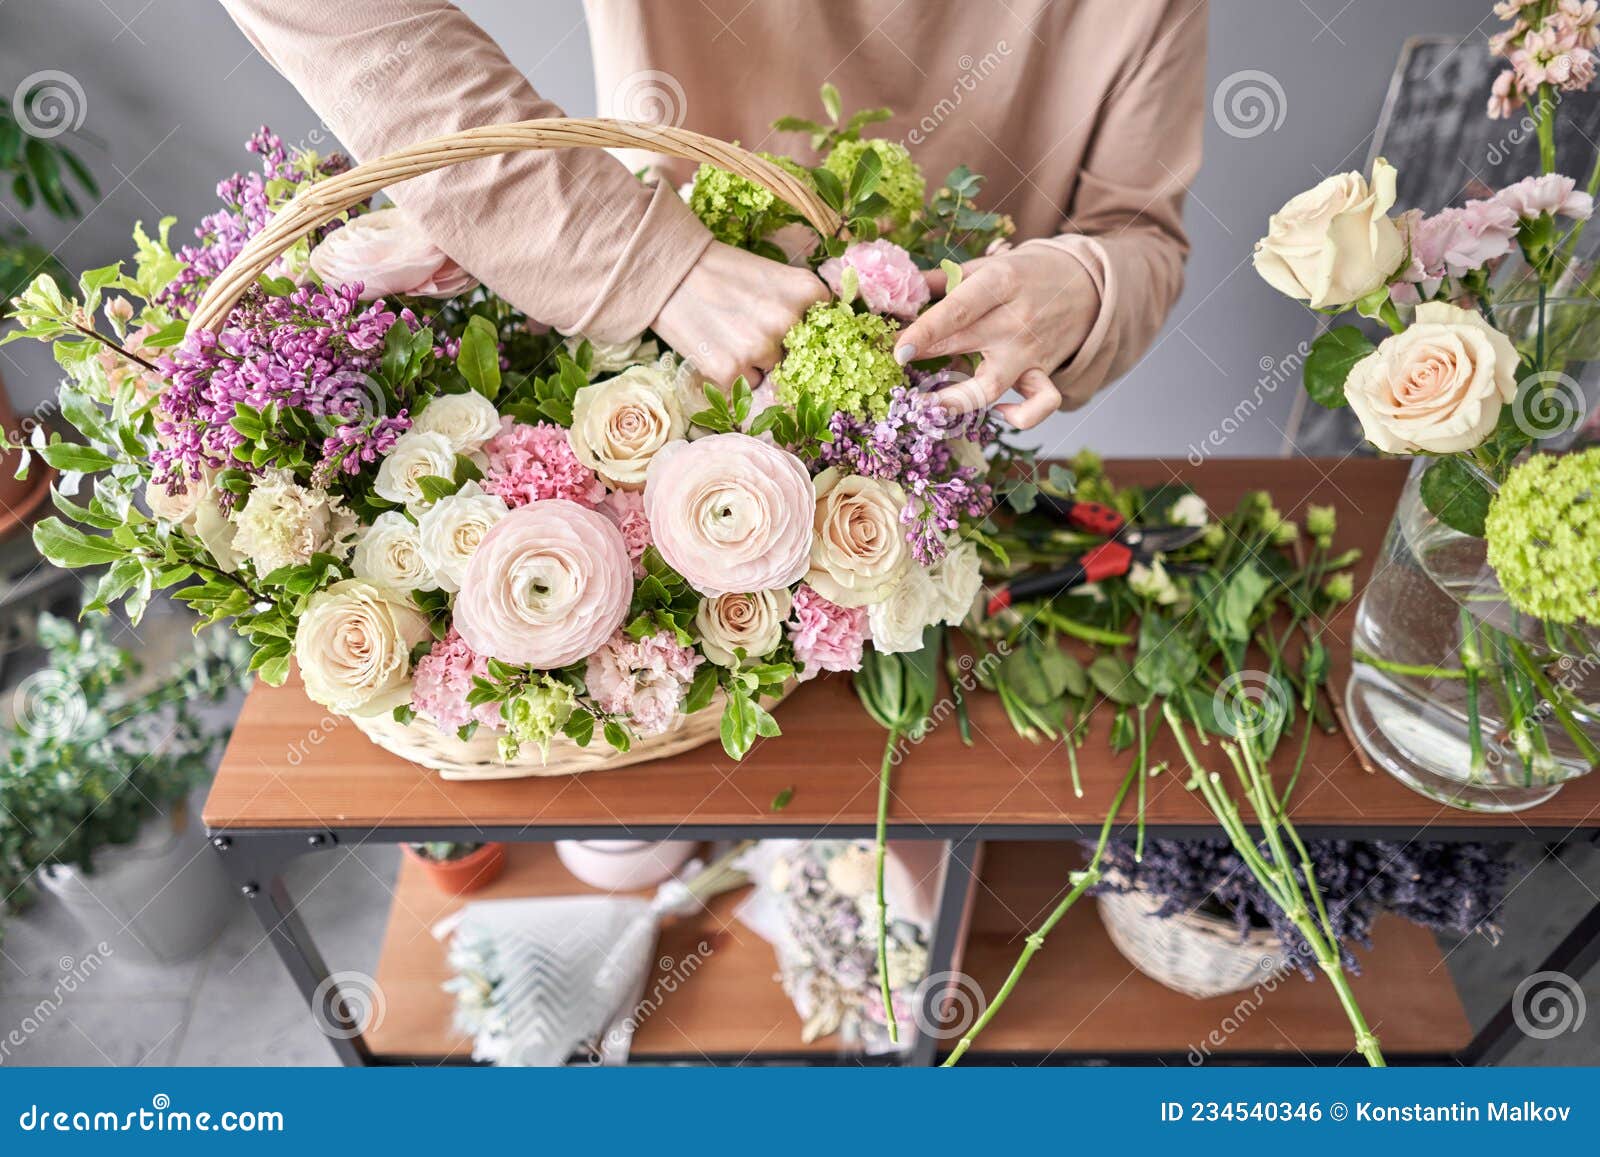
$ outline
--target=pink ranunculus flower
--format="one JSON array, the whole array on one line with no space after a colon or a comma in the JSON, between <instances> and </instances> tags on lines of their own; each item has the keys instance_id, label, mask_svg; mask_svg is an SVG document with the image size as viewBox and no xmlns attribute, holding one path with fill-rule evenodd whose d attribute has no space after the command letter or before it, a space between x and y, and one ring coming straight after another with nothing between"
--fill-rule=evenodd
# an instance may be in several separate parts
<instances>
[{"instance_id":1,"label":"pink ranunculus flower","mask_svg":"<svg viewBox=\"0 0 1600 1157\"><path fill-rule=\"evenodd\" d=\"M488 659L469 648L457 629L452 628L444 639L437 641L429 652L416 663L413 671L412 706L420 716L430 720L443 730L454 731L473 721L492 727L501 725L500 704L496 702L471 706L467 701L475 677L487 675Z\"/></svg>"},{"instance_id":2,"label":"pink ranunculus flower","mask_svg":"<svg viewBox=\"0 0 1600 1157\"><path fill-rule=\"evenodd\" d=\"M397 208L389 207L363 214L331 233L311 250L308 264L325 284L362 284L361 299L370 300L392 294L441 298L453 297L474 287L478 282L455 263Z\"/></svg>"},{"instance_id":3,"label":"pink ranunculus flower","mask_svg":"<svg viewBox=\"0 0 1600 1157\"><path fill-rule=\"evenodd\" d=\"M469 647L477 653L517 665L546 669L561 668L590 655L621 626L626 616L633 589L633 568L621 533L613 522L593 510L563 499L549 499L511 510L485 534L469 562L456 603L454 624Z\"/></svg>"},{"instance_id":4,"label":"pink ranunculus flower","mask_svg":"<svg viewBox=\"0 0 1600 1157\"><path fill-rule=\"evenodd\" d=\"M584 679L601 710L628 718L633 732L642 737L661 734L670 728L702 659L692 648L680 645L672 635L662 632L635 641L619 632L589 656Z\"/></svg>"},{"instance_id":5,"label":"pink ranunculus flower","mask_svg":"<svg viewBox=\"0 0 1600 1157\"><path fill-rule=\"evenodd\" d=\"M859 670L869 629L867 608L846 608L829 601L804 583L795 590L792 601L793 614L788 626L788 632L797 658L804 666L799 679L807 680L824 671Z\"/></svg>"},{"instance_id":6,"label":"pink ranunculus flower","mask_svg":"<svg viewBox=\"0 0 1600 1157\"><path fill-rule=\"evenodd\" d=\"M644 492L645 510L655 545L663 558L701 594L710 597L787 587L806 572L811 549L814 491L806 467L792 454L758 438L739 433L726 433L667 444L652 460Z\"/></svg>"},{"instance_id":7,"label":"pink ranunculus flower","mask_svg":"<svg viewBox=\"0 0 1600 1157\"><path fill-rule=\"evenodd\" d=\"M1593 198L1585 192L1577 191L1575 179L1559 174L1545 174L1525 178L1495 193L1492 200L1520 218L1535 219L1543 214L1560 215L1576 220L1586 220L1593 214Z\"/></svg>"},{"instance_id":8,"label":"pink ranunculus flower","mask_svg":"<svg viewBox=\"0 0 1600 1157\"><path fill-rule=\"evenodd\" d=\"M818 273L836 294L841 294L845 269L854 269L857 275L860 295L870 311L910 321L929 302L930 294L925 278L904 249L888 241L880 239L851 245L840 258L830 258L819 267Z\"/></svg>"}]
</instances>

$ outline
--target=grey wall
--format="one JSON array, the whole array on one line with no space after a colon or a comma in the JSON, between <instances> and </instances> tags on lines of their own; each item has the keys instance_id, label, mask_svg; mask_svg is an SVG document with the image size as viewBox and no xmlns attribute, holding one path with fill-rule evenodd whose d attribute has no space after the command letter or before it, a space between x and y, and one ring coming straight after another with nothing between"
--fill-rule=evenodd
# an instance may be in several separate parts
<instances>
[{"instance_id":1,"label":"grey wall","mask_svg":"<svg viewBox=\"0 0 1600 1157\"><path fill-rule=\"evenodd\" d=\"M1212 0L1209 93L1250 101L1241 87L1265 94L1266 123L1209 115L1205 165L1192 193L1187 218L1193 244L1186 291L1158 341L1133 372L1079 412L1055 416L1042 431L1042 445L1064 451L1088 444L1117 455L1260 454L1278 452L1297 384L1296 349L1311 330L1306 313L1267 289L1249 267L1250 249L1272 209L1328 172L1360 165L1402 42L1415 33L1447 34L1465 39L1462 51L1479 52L1495 24L1484 0ZM318 123L293 90L255 55L218 5L197 0L12 0L0 5L0 84L7 92L32 71L57 68L79 79L86 98L85 132L96 139L82 151L103 180L106 198L76 227L29 220L72 268L103 264L125 253L130 222L174 213L185 230L213 206L216 179L242 166L241 141L261 122L291 140L305 140ZM587 41L579 0L464 0L462 6L490 31L541 90L578 116L595 111ZM23 410L50 394L56 375L43 351L14 345L0 351L0 371Z\"/></svg>"}]
</instances>

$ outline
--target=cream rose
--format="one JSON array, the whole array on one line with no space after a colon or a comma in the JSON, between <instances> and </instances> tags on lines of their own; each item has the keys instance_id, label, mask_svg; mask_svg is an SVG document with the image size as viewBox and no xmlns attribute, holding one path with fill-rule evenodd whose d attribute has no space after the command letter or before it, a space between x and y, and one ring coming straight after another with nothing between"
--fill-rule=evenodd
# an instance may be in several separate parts
<instances>
[{"instance_id":1,"label":"cream rose","mask_svg":"<svg viewBox=\"0 0 1600 1157\"><path fill-rule=\"evenodd\" d=\"M737 663L735 650L742 648L749 659L758 659L771 653L782 641L783 627L791 611L792 597L787 589L780 588L750 593L730 593L704 600L697 610L695 620L703 652L710 661L719 665L731 667Z\"/></svg>"},{"instance_id":2,"label":"cream rose","mask_svg":"<svg viewBox=\"0 0 1600 1157\"><path fill-rule=\"evenodd\" d=\"M914 652L921 649L925 628L943 619L945 608L940 592L926 571L918 565L913 565L905 570L900 580L890 589L885 597L868 608L868 620L874 649L884 653Z\"/></svg>"},{"instance_id":3,"label":"cream rose","mask_svg":"<svg viewBox=\"0 0 1600 1157\"><path fill-rule=\"evenodd\" d=\"M389 453L382 459L372 488L381 497L391 502L402 504L415 513L429 505L420 488L420 479L429 476L453 478L456 466L456 452L448 438L442 433L409 430L398 438Z\"/></svg>"},{"instance_id":4,"label":"cream rose","mask_svg":"<svg viewBox=\"0 0 1600 1157\"><path fill-rule=\"evenodd\" d=\"M401 512L387 511L378 516L371 525L358 530L351 566L354 577L393 591L434 590L440 585L421 551L418 526Z\"/></svg>"},{"instance_id":5,"label":"cream rose","mask_svg":"<svg viewBox=\"0 0 1600 1157\"><path fill-rule=\"evenodd\" d=\"M298 623L295 638L295 657L308 698L340 714L365 716L380 715L410 701L410 651L430 636L427 619L411 604L364 581L353 579L338 582L313 596Z\"/></svg>"},{"instance_id":6,"label":"cream rose","mask_svg":"<svg viewBox=\"0 0 1600 1157\"><path fill-rule=\"evenodd\" d=\"M1502 406L1515 398L1518 357L1512 342L1475 312L1438 301L1419 304L1411 327L1384 340L1376 350L1350 368L1344 392L1369 441L1383 452L1456 454L1477 447L1495 428Z\"/></svg>"},{"instance_id":7,"label":"cream rose","mask_svg":"<svg viewBox=\"0 0 1600 1157\"><path fill-rule=\"evenodd\" d=\"M573 402L573 420L567 436L576 457L614 489L642 490L650 462L664 445L683 438L688 426L670 375L655 367L632 366L615 377L578 389Z\"/></svg>"},{"instance_id":8,"label":"cream rose","mask_svg":"<svg viewBox=\"0 0 1600 1157\"><path fill-rule=\"evenodd\" d=\"M147 482L144 493L146 507L154 517L175 524L183 524L193 515L199 503L202 487L198 479L184 478L185 489L180 493L173 493L167 486L158 484L153 481Z\"/></svg>"},{"instance_id":9,"label":"cream rose","mask_svg":"<svg viewBox=\"0 0 1600 1157\"><path fill-rule=\"evenodd\" d=\"M1385 285L1398 270L1406 252L1406 243L1396 223L1386 215L1396 202L1396 171L1382 157L1374 162L1371 184L1358 171L1333 175L1293 198L1270 218L1268 235L1256 243L1253 260L1257 271L1272 287L1317 309L1346 307Z\"/></svg>"},{"instance_id":10,"label":"cream rose","mask_svg":"<svg viewBox=\"0 0 1600 1157\"><path fill-rule=\"evenodd\" d=\"M950 625L959 624L969 613L982 585L982 579L976 545L970 541L960 541L950 546L944 558L929 569L928 574L935 589L939 607L939 620Z\"/></svg>"},{"instance_id":11,"label":"cream rose","mask_svg":"<svg viewBox=\"0 0 1600 1157\"><path fill-rule=\"evenodd\" d=\"M814 534L809 568L804 581L825 598L843 607L867 606L885 599L913 564L899 518L906 499L903 490L895 483L841 472L830 467L815 478Z\"/></svg>"},{"instance_id":12,"label":"cream rose","mask_svg":"<svg viewBox=\"0 0 1600 1157\"><path fill-rule=\"evenodd\" d=\"M243 560L235 546L237 534L235 525L222 510L208 479L206 490L200 498L193 513L192 530L224 574L236 572Z\"/></svg>"},{"instance_id":13,"label":"cream rose","mask_svg":"<svg viewBox=\"0 0 1600 1157\"><path fill-rule=\"evenodd\" d=\"M457 454L474 454L501 430L501 418L492 402L474 390L459 394L441 395L433 398L412 423L411 432L443 434Z\"/></svg>"},{"instance_id":14,"label":"cream rose","mask_svg":"<svg viewBox=\"0 0 1600 1157\"><path fill-rule=\"evenodd\" d=\"M361 214L334 231L309 251L309 266L323 282L333 284L362 283L361 297L364 301L394 294L450 298L477 285L475 278L465 272L396 207L387 207Z\"/></svg>"},{"instance_id":15,"label":"cream rose","mask_svg":"<svg viewBox=\"0 0 1600 1157\"><path fill-rule=\"evenodd\" d=\"M691 442L673 441L655 456L648 477L643 499L654 545L666 561L704 596L787 588L805 572L812 539L813 489L807 470L796 456L767 442L740 433L720 433Z\"/></svg>"},{"instance_id":16,"label":"cream rose","mask_svg":"<svg viewBox=\"0 0 1600 1157\"><path fill-rule=\"evenodd\" d=\"M499 496L485 493L477 482L468 482L455 494L442 499L419 516L418 523L421 556L437 581L439 588L449 592L458 592L471 558L488 532L509 511L506 504Z\"/></svg>"},{"instance_id":17,"label":"cream rose","mask_svg":"<svg viewBox=\"0 0 1600 1157\"><path fill-rule=\"evenodd\" d=\"M343 506L342 501L324 491L301 486L285 471L258 478L243 506L232 515L236 531L231 548L251 562L260 577L284 567L304 565L317 553L329 554L341 559L347 556L356 524L355 516Z\"/></svg>"}]
</instances>

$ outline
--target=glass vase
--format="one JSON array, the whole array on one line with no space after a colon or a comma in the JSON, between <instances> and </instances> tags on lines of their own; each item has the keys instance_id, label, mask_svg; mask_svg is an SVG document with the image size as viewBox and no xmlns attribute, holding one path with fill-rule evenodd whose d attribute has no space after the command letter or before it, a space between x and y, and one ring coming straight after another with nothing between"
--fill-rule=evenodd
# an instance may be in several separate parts
<instances>
[{"instance_id":1,"label":"glass vase","mask_svg":"<svg viewBox=\"0 0 1600 1157\"><path fill-rule=\"evenodd\" d=\"M1358 607L1354 643L1356 657L1346 695L1347 714L1356 738L1371 758L1408 787L1455 808L1501 812L1517 811L1550 799L1566 780L1589 773L1600 760L1600 637L1594 630L1549 624L1520 613L1508 603L1486 558L1485 542L1447 527L1426 510L1418 487L1428 459L1414 463L1371 580Z\"/></svg>"}]
</instances>

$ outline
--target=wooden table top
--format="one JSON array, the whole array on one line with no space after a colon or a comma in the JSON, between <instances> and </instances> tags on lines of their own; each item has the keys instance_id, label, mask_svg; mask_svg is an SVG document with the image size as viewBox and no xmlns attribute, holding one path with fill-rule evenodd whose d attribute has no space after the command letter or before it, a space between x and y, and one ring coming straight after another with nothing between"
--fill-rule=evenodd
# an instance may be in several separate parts
<instances>
[{"instance_id":1,"label":"wooden table top","mask_svg":"<svg viewBox=\"0 0 1600 1157\"><path fill-rule=\"evenodd\" d=\"M371 744L356 728L310 702L293 682L279 689L257 685L248 697L205 807L205 823L214 829L434 827L504 829L635 827L871 827L875 817L877 772L886 735L855 702L847 677L825 677L802 687L776 710L784 737L763 743L741 764L730 761L715 743L676 757L628 768L564 777L452 784ZM909 749L896 769L890 818L902 835L947 834L954 828L1025 829L1098 825L1128 763L1105 745L1112 713L1101 710L1079 754L1085 797L1074 798L1065 752L1056 744L1033 745L1015 735L995 697L981 692L968 697L974 743L967 747L949 722ZM1303 828L1436 830L1500 827L1519 834L1564 834L1576 827L1600 827L1600 775L1571 782L1551 801L1513 817L1450 810L1365 767L1347 738L1316 733L1291 813ZM1194 467L1180 460L1138 460L1108 464L1118 480L1151 485L1183 477L1217 509L1230 509L1247 489L1266 488L1287 517L1300 519L1308 503L1333 503L1341 513L1338 545L1362 548L1358 588L1377 555L1407 468L1403 462L1351 460L1219 459ZM1184 776L1169 772L1150 781L1147 822L1165 828L1210 827L1212 820L1202 801L1183 789ZM1353 615L1353 603L1328 625L1335 680L1342 687ZM1176 764L1179 753L1164 729L1158 729L1151 758ZM780 813L770 810L776 796L792 788L792 799Z\"/></svg>"}]
</instances>

